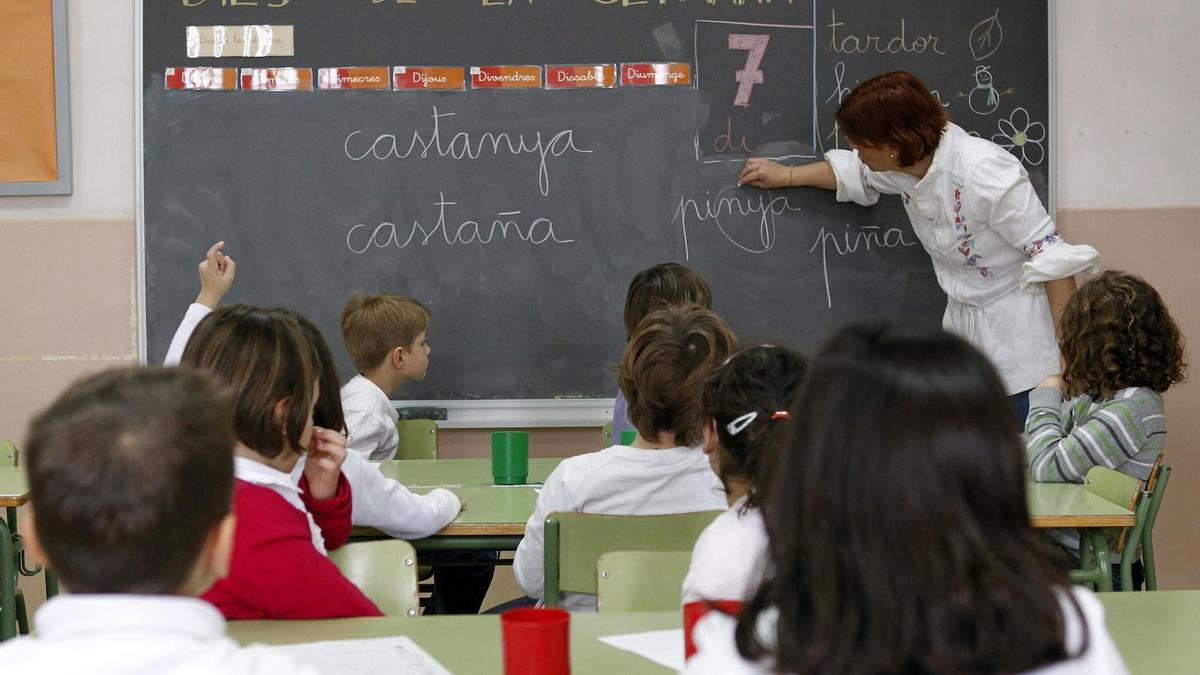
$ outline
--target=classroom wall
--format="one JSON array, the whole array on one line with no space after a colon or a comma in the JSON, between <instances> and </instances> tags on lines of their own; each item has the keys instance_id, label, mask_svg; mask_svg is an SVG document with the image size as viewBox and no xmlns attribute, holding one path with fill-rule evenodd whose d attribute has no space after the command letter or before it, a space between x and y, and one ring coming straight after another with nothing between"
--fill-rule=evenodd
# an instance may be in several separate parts
<instances>
[{"instance_id":1,"label":"classroom wall","mask_svg":"<svg viewBox=\"0 0 1200 675\"><path fill-rule=\"evenodd\" d=\"M22 439L29 417L76 377L111 365L136 360L133 0L70 0L69 15L75 194L67 197L0 198L0 249L7 255L0 276L0 437ZM1200 301L1195 296L1195 255L1200 247L1200 182L1191 158L1199 144L1200 84L1190 71L1200 60L1200 49L1190 34L1200 22L1200 5L1190 0L1158 0L1154 4L1058 0L1059 222L1069 239L1096 245L1109 265L1141 273L1162 291L1187 336L1200 336ZM1158 529L1160 581L1166 588L1200 588L1200 539L1196 516L1200 509L1200 422L1200 374L1196 383L1179 387L1168 396L1169 458L1176 471ZM596 448L597 430L535 430L532 444L537 455ZM485 456L488 437L482 432L446 430L440 436L446 455ZM26 592L36 601L40 590L26 582Z\"/></svg>"}]
</instances>

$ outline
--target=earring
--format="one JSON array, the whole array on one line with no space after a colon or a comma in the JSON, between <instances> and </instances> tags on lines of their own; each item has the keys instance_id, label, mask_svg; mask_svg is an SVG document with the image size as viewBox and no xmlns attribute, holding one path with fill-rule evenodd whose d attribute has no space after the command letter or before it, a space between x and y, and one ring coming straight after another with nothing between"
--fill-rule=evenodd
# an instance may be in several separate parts
<instances>
[{"instance_id":1,"label":"earring","mask_svg":"<svg viewBox=\"0 0 1200 675\"><path fill-rule=\"evenodd\" d=\"M895 158L896 160L896 155L894 154L890 154L889 157L894 160Z\"/></svg>"}]
</instances>

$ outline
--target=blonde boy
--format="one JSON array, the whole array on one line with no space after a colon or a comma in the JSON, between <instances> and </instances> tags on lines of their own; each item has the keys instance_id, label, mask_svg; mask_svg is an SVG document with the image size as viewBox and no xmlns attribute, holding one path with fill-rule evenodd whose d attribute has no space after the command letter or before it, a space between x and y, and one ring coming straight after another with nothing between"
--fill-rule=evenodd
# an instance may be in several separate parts
<instances>
[{"instance_id":1,"label":"blonde boy","mask_svg":"<svg viewBox=\"0 0 1200 675\"><path fill-rule=\"evenodd\" d=\"M426 341L426 331L431 312L414 299L396 293L383 293L375 295L357 294L351 297L342 311L339 327L341 335L358 374L341 388L341 400L349 437L348 448L374 461L395 458L399 439L396 424L399 415L390 402L390 395L404 382L423 379L426 373L430 348Z\"/></svg>"}]
</instances>

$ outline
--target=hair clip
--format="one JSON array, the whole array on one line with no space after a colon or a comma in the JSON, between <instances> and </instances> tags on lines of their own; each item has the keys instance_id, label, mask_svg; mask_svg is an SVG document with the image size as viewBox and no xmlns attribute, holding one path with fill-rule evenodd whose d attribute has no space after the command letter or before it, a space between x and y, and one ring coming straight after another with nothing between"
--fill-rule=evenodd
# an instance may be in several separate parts
<instances>
[{"instance_id":1,"label":"hair clip","mask_svg":"<svg viewBox=\"0 0 1200 675\"><path fill-rule=\"evenodd\" d=\"M742 415L729 422L725 427L730 435L737 435L754 421L758 414L756 410Z\"/></svg>"},{"instance_id":2,"label":"hair clip","mask_svg":"<svg viewBox=\"0 0 1200 675\"><path fill-rule=\"evenodd\" d=\"M773 413L770 418L772 420L786 420L790 419L790 413L785 410L780 410Z\"/></svg>"}]
</instances>

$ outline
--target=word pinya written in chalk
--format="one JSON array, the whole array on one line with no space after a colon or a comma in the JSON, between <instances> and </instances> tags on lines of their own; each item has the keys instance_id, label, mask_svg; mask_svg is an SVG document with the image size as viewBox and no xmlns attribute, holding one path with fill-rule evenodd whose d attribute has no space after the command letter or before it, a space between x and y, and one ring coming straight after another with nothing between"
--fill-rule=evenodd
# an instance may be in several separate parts
<instances>
[{"instance_id":1,"label":"word pinya written in chalk","mask_svg":"<svg viewBox=\"0 0 1200 675\"><path fill-rule=\"evenodd\" d=\"M432 128L426 131L415 128L407 138L407 147L397 134L389 133L379 134L370 140L361 129L352 131L345 138L344 151L347 158L355 162L370 158L377 160L442 157L458 160L476 160L486 154L519 156L529 154L539 157L538 182L542 196L550 194L548 158L558 158L569 153L592 154L592 150L576 147L573 129L560 130L545 138L540 130L530 140L523 134L487 131L476 133L460 131L448 137L443 134L442 121L457 113L440 113L435 105L431 116Z\"/></svg>"},{"instance_id":2,"label":"word pinya written in chalk","mask_svg":"<svg viewBox=\"0 0 1200 675\"><path fill-rule=\"evenodd\" d=\"M728 192L739 188L732 186L722 190L712 199L698 200L685 197L681 198L671 222L679 224L683 233L685 259L690 259L688 231L689 224L712 223L724 238L740 249L749 253L760 254L770 251L774 246L776 238L776 218L785 212L802 210L790 205L786 197L772 195L770 191L763 191L752 197L725 196ZM736 236L734 230L742 230L756 228L757 240L743 244L743 238Z\"/></svg>"},{"instance_id":3,"label":"word pinya written in chalk","mask_svg":"<svg viewBox=\"0 0 1200 675\"><path fill-rule=\"evenodd\" d=\"M505 240L511 238L534 245L574 243L575 239L559 239L550 218L539 217L527 222L518 222L517 218L523 215L521 211L498 212L489 224L473 220L463 220L457 226L447 222L447 207L457 206L457 202L449 201L439 192L439 200L433 204L437 211L436 223L426 226L414 219L409 225L382 222L373 228L365 224L356 224L349 228L346 237L347 248L353 253L362 254L371 249L405 248L411 245L427 246L434 243L443 243L451 246L469 244L486 245L498 239Z\"/></svg>"}]
</instances>

